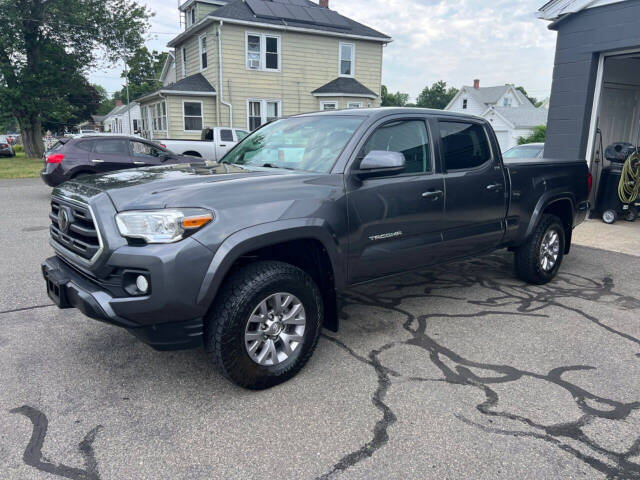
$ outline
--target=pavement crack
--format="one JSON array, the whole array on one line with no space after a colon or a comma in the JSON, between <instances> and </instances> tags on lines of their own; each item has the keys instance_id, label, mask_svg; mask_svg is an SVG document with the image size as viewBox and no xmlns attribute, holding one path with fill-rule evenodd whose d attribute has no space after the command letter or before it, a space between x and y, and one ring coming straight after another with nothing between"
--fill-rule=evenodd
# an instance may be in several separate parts
<instances>
[{"instance_id":1,"label":"pavement crack","mask_svg":"<svg viewBox=\"0 0 640 480\"><path fill-rule=\"evenodd\" d=\"M27 307L23 307L19 308L0 311L0 314L5 314L18 312L44 308L48 307L55 306L52 302L48 304L44 304Z\"/></svg>"},{"instance_id":2,"label":"pavement crack","mask_svg":"<svg viewBox=\"0 0 640 480\"><path fill-rule=\"evenodd\" d=\"M28 418L33 424L32 435L23 455L23 461L27 465L47 473L72 480L100 480L93 445L97 434L103 427L99 425L88 432L78 446L85 463L85 470L61 464L57 464L45 458L42 453L42 448L47 434L48 420L45 414L33 407L25 405L21 407L10 410L10 413L21 414Z\"/></svg>"}]
</instances>

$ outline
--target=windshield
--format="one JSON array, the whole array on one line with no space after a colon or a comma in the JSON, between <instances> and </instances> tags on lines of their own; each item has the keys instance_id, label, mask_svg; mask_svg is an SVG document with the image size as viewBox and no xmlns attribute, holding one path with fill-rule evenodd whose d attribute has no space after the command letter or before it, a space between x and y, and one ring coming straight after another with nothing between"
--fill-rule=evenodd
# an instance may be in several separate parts
<instances>
[{"instance_id":1,"label":"windshield","mask_svg":"<svg viewBox=\"0 0 640 480\"><path fill-rule=\"evenodd\" d=\"M359 116L331 116L298 117L278 120L253 133L224 157L222 163L278 168L328 173L338 157L364 118Z\"/></svg>"},{"instance_id":2,"label":"windshield","mask_svg":"<svg viewBox=\"0 0 640 480\"><path fill-rule=\"evenodd\" d=\"M512 148L503 153L503 158L536 158L542 151L544 147L540 145L530 145L526 146L520 146Z\"/></svg>"}]
</instances>

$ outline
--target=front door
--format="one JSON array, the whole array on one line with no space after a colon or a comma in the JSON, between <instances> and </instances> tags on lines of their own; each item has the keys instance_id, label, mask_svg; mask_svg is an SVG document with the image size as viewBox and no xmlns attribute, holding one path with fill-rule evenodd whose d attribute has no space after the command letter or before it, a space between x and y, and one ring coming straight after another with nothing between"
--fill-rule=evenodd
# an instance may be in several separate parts
<instances>
[{"instance_id":1,"label":"front door","mask_svg":"<svg viewBox=\"0 0 640 480\"><path fill-rule=\"evenodd\" d=\"M380 125L368 138L359 153L354 168L371 151L391 151L403 153L407 162L404 172L361 179L352 173L347 180L350 241L349 246L349 279L352 284L430 264L437 260L444 201L444 178L435 168L432 144L425 119L408 119L394 121Z\"/></svg>"},{"instance_id":2,"label":"front door","mask_svg":"<svg viewBox=\"0 0 640 480\"><path fill-rule=\"evenodd\" d=\"M486 127L482 123L476 122L440 120L438 126L445 179L446 196L443 232L444 247L443 254L449 259L470 255L497 247L503 238L507 204L505 175L498 152L492 147Z\"/></svg>"},{"instance_id":3,"label":"front door","mask_svg":"<svg viewBox=\"0 0 640 480\"><path fill-rule=\"evenodd\" d=\"M132 164L132 160L130 155L129 144L128 140L124 139L110 138L100 138L95 140L93 150L90 157L92 165L97 173L103 172L107 172L121 169L130 168Z\"/></svg>"}]
</instances>

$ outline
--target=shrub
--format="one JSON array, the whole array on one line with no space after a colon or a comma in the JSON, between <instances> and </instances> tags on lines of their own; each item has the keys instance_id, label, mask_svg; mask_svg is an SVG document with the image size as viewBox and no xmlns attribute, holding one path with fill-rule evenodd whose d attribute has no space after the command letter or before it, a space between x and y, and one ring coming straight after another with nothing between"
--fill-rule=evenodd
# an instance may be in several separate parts
<instances>
[{"instance_id":1,"label":"shrub","mask_svg":"<svg viewBox=\"0 0 640 480\"><path fill-rule=\"evenodd\" d=\"M24 152L24 146L22 145L14 145L13 147L15 152L18 153L20 153Z\"/></svg>"}]
</instances>

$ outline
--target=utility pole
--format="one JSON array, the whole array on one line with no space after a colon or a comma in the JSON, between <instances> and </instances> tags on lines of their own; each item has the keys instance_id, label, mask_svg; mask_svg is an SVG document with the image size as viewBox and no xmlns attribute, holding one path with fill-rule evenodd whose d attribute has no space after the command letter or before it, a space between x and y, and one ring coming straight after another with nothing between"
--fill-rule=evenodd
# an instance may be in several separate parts
<instances>
[{"instance_id":1,"label":"utility pole","mask_svg":"<svg viewBox=\"0 0 640 480\"><path fill-rule=\"evenodd\" d=\"M125 40L123 35L124 58L125 78L126 88L127 99L128 119L128 123L129 135L133 134L132 124L131 119L131 110L129 94L128 67L127 62L126 51L127 53Z\"/></svg>"}]
</instances>

